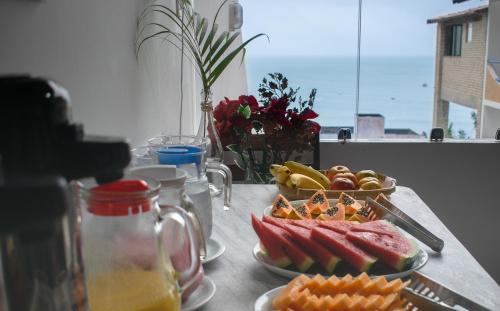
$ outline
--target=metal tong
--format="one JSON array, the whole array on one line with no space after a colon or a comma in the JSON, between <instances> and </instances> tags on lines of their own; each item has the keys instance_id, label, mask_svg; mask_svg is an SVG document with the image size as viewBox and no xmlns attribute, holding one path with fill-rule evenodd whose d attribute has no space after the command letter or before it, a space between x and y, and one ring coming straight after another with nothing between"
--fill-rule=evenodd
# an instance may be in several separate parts
<instances>
[{"instance_id":1,"label":"metal tong","mask_svg":"<svg viewBox=\"0 0 500 311\"><path fill-rule=\"evenodd\" d=\"M385 219L395 224L403 229L428 246L433 250L440 253L444 246L444 241L433 234L398 208L392 203L384 197L379 197L380 203L368 197L366 200L368 209L375 214L377 219Z\"/></svg>"},{"instance_id":2,"label":"metal tong","mask_svg":"<svg viewBox=\"0 0 500 311\"><path fill-rule=\"evenodd\" d=\"M407 299L406 307L409 311L415 308L419 310L433 311L450 310L460 310L455 308L457 305L468 310L475 311L492 311L459 294L451 290L439 283L418 272L413 272L410 277L410 283L401 293L401 297Z\"/></svg>"}]
</instances>

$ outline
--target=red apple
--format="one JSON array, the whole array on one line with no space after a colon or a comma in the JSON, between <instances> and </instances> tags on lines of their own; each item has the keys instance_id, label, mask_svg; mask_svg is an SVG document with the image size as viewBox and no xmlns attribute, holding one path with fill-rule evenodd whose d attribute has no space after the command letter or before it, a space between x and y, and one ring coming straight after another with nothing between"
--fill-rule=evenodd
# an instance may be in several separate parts
<instances>
[{"instance_id":1,"label":"red apple","mask_svg":"<svg viewBox=\"0 0 500 311\"><path fill-rule=\"evenodd\" d=\"M334 179L330 186L330 190L355 190L356 188L355 184L349 179L340 177Z\"/></svg>"},{"instance_id":2,"label":"red apple","mask_svg":"<svg viewBox=\"0 0 500 311\"><path fill-rule=\"evenodd\" d=\"M328 177L331 182L337 173L346 173L350 172L349 168L348 168L345 166L339 165L338 165L331 167L327 172L327 177Z\"/></svg>"},{"instance_id":3,"label":"red apple","mask_svg":"<svg viewBox=\"0 0 500 311\"><path fill-rule=\"evenodd\" d=\"M354 183L355 187L356 185L357 187L358 181L356 177L353 173L349 172L347 173L339 173L335 175L333 180L332 181L338 178L346 178L350 180Z\"/></svg>"}]
</instances>

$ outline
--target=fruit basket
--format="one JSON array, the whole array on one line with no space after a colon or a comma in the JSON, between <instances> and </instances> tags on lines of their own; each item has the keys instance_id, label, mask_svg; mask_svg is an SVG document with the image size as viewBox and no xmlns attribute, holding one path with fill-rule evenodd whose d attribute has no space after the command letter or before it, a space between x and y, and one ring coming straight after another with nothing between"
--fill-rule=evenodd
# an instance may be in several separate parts
<instances>
[{"instance_id":1,"label":"fruit basket","mask_svg":"<svg viewBox=\"0 0 500 311\"><path fill-rule=\"evenodd\" d=\"M395 192L396 188L396 181L394 178L377 173L378 177L382 184L382 189L364 190L323 190L328 198L338 198L342 192L343 192L357 199L365 199L366 197L370 197L375 198L381 193L387 196ZM277 184L280 193L286 197L290 200L297 200L306 199L312 196L318 189L291 188L283 184ZM319 171L325 174L327 173L324 171Z\"/></svg>"}]
</instances>

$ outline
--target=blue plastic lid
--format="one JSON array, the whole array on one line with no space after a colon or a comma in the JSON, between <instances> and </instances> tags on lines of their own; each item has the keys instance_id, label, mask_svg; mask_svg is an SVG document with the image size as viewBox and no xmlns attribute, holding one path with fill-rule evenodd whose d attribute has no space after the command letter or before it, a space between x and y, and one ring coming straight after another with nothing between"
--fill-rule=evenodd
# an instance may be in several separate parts
<instances>
[{"instance_id":1,"label":"blue plastic lid","mask_svg":"<svg viewBox=\"0 0 500 311\"><path fill-rule=\"evenodd\" d=\"M180 146L163 147L158 149L157 152L159 164L175 165L178 166L185 164L193 164L200 165L203 158L204 152L202 148L193 146L179 145Z\"/></svg>"}]
</instances>

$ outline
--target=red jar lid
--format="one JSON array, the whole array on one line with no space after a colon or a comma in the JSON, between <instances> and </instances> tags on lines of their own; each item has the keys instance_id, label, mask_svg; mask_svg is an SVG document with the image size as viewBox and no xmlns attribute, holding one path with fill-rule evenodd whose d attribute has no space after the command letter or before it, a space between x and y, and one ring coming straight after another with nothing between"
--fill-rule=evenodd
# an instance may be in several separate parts
<instances>
[{"instance_id":1,"label":"red jar lid","mask_svg":"<svg viewBox=\"0 0 500 311\"><path fill-rule=\"evenodd\" d=\"M89 199L89 212L96 215L103 216L122 216L133 215L150 211L150 200L146 195L146 191L149 190L148 184L142 180L120 180L118 181L98 186L91 189Z\"/></svg>"}]
</instances>

